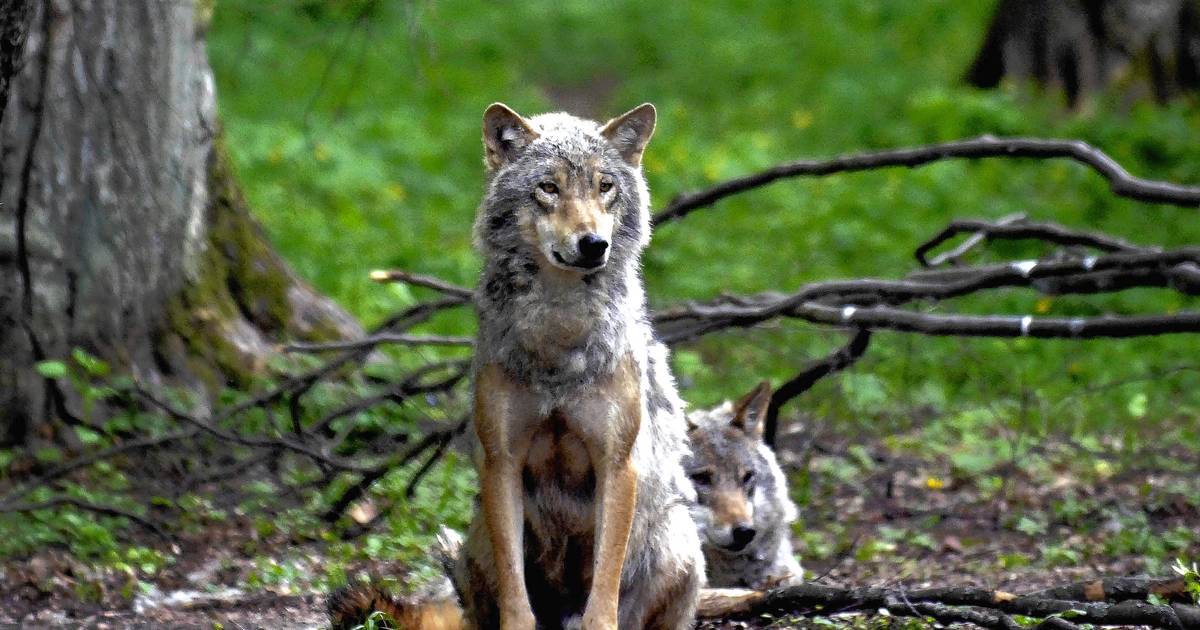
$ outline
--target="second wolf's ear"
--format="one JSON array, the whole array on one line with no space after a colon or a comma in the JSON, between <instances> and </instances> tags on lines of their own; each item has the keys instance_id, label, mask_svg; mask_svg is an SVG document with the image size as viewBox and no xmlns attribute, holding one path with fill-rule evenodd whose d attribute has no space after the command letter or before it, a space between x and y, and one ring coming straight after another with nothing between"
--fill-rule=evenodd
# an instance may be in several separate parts
<instances>
[{"instance_id":1,"label":"second wolf's ear","mask_svg":"<svg viewBox=\"0 0 1200 630\"><path fill-rule=\"evenodd\" d=\"M526 119L507 106L501 103L494 103L485 110L483 121L483 139L485 150L485 163L489 171L498 169L515 158L527 146L540 136Z\"/></svg>"},{"instance_id":2,"label":"second wolf's ear","mask_svg":"<svg viewBox=\"0 0 1200 630\"><path fill-rule=\"evenodd\" d=\"M743 431L754 438L761 438L763 434L764 423L771 399L772 389L769 382L764 381L734 404L734 415L731 425Z\"/></svg>"},{"instance_id":3,"label":"second wolf's ear","mask_svg":"<svg viewBox=\"0 0 1200 630\"><path fill-rule=\"evenodd\" d=\"M656 111L653 105L649 103L644 103L636 108L606 123L601 130L601 135L613 145L620 153L627 164L636 167L640 165L642 154L654 131L656 119Z\"/></svg>"}]
</instances>

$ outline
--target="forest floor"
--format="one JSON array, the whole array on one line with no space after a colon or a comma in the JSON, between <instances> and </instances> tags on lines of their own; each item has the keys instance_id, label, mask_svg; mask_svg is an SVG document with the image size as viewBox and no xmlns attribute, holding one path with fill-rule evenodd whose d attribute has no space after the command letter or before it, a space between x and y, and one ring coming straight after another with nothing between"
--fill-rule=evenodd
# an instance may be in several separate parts
<instances>
[{"instance_id":1,"label":"forest floor","mask_svg":"<svg viewBox=\"0 0 1200 630\"><path fill-rule=\"evenodd\" d=\"M1175 557L1194 562L1200 555L1200 454L1183 440L1164 439L1131 454L1110 443L1081 444L1047 435L1034 440L997 430L993 443L960 444L950 430L937 439L924 427L863 444L861 434L798 429L781 436L779 451L785 468L793 471L792 492L802 506L803 521L796 528L796 542L810 579L833 585L902 585L906 587L969 585L1023 592L1097 576L1168 575ZM175 561L147 579L84 564L57 548L4 565L0 594L0 627L87 628L319 628L325 624L324 597L301 578L280 589L262 585L249 578L264 554L287 558L300 574L319 575L323 557L320 546L279 544L272 550L255 545L255 558L241 552L253 536L250 524L232 518L223 528L200 531L176 542ZM831 618L705 623L703 629L827 626L886 627L906 622L891 617L835 616ZM360 568L384 575L401 575L402 567L383 563Z\"/></svg>"}]
</instances>

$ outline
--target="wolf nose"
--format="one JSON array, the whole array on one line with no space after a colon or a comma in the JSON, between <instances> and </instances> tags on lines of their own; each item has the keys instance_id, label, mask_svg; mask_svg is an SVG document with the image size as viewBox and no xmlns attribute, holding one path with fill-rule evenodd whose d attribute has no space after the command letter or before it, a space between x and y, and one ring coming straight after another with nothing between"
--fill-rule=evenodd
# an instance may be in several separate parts
<instances>
[{"instance_id":1,"label":"wolf nose","mask_svg":"<svg viewBox=\"0 0 1200 630\"><path fill-rule=\"evenodd\" d=\"M605 253L609 244L606 240L594 233L588 233L579 238L578 245L581 256L586 259L600 259Z\"/></svg>"},{"instance_id":2,"label":"wolf nose","mask_svg":"<svg viewBox=\"0 0 1200 630\"><path fill-rule=\"evenodd\" d=\"M756 535L756 531L753 527L737 526L732 529L732 546L739 550L747 546L753 539Z\"/></svg>"}]
</instances>

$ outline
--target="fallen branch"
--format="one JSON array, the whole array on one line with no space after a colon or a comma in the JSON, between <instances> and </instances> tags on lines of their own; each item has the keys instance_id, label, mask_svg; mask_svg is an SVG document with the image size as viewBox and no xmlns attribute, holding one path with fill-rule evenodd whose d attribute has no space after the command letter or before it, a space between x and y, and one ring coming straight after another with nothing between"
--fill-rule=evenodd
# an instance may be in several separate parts
<instances>
[{"instance_id":1,"label":"fallen branch","mask_svg":"<svg viewBox=\"0 0 1200 630\"><path fill-rule=\"evenodd\" d=\"M446 295L466 300L472 300L474 294L473 290L454 284L433 276L419 274L397 269L390 270L375 270L370 273L370 277L373 281L381 283L390 282L395 282L430 288Z\"/></svg>"},{"instance_id":2,"label":"fallen branch","mask_svg":"<svg viewBox=\"0 0 1200 630\"><path fill-rule=\"evenodd\" d=\"M968 621L989 627L1010 627L1003 619L995 616L978 617L968 612L973 609L984 609L1007 615L1020 615L1037 618L1061 617L1070 621L1095 625L1142 625L1179 630L1200 629L1200 607L1182 604L1158 605L1132 599L1120 601L1084 601L1059 599L1038 594L1016 595L1008 592L969 587L928 588L912 590L878 587L848 588L808 583L764 592L721 589L702 592L698 614L699 618L748 619L766 615L821 616L845 612L887 610L892 614L912 616L927 615L949 619L951 614L958 616L958 621ZM937 606L917 606L927 603Z\"/></svg>"},{"instance_id":3,"label":"fallen branch","mask_svg":"<svg viewBox=\"0 0 1200 630\"><path fill-rule=\"evenodd\" d=\"M764 441L770 446L774 447L778 424L779 411L788 402L807 391L821 379L831 374L845 369L857 361L865 352L868 346L871 334L869 329L859 328L848 343L824 358L810 362L798 374L775 389L771 397L764 426Z\"/></svg>"},{"instance_id":4,"label":"fallen branch","mask_svg":"<svg viewBox=\"0 0 1200 630\"><path fill-rule=\"evenodd\" d=\"M474 344L473 338L461 336L417 335L390 333L381 333L360 339L326 343L293 343L283 346L284 352L303 352L310 353L343 350L373 348L379 345L390 344L408 346L446 346L469 347Z\"/></svg>"},{"instance_id":5,"label":"fallen branch","mask_svg":"<svg viewBox=\"0 0 1200 630\"><path fill-rule=\"evenodd\" d=\"M1033 239L1064 246L1084 246L1107 252L1132 251L1159 251L1154 248L1142 247L1105 234L1070 229L1054 223L1035 223L1025 221L1021 215L1015 215L993 222L977 219L961 219L952 221L949 225L915 250L915 257L923 267L935 267L949 260L955 260L965 253L966 249L956 248L952 254L940 256L931 260L926 258L929 252L959 234L968 233L974 234L967 242L973 245L983 240L1010 240Z\"/></svg>"},{"instance_id":6,"label":"fallen branch","mask_svg":"<svg viewBox=\"0 0 1200 630\"><path fill-rule=\"evenodd\" d=\"M1087 601L1111 601L1144 600L1153 595L1181 603L1187 603L1191 601L1184 578L1114 577L1079 582L1064 586L1049 588L1029 593L1030 597Z\"/></svg>"},{"instance_id":7,"label":"fallen branch","mask_svg":"<svg viewBox=\"0 0 1200 630\"><path fill-rule=\"evenodd\" d=\"M803 160L781 164L753 174L729 180L700 191L678 195L660 212L653 217L653 225L658 226L680 218L732 195L761 187L781 179L805 176L811 177L900 166L912 168L947 159L1007 158L1070 159L1089 167L1109 182L1111 192L1118 196L1146 202L1167 204L1193 209L1200 207L1200 188L1135 177L1104 152L1082 141L1027 138L1001 138L985 135L977 138L923 146L844 155L825 160Z\"/></svg>"},{"instance_id":8,"label":"fallen branch","mask_svg":"<svg viewBox=\"0 0 1200 630\"><path fill-rule=\"evenodd\" d=\"M30 503L24 503L0 505L0 512L6 513L23 512L30 512L55 508L65 506L75 507L86 511L109 516L125 518L141 526L165 541L172 542L173 538L154 523L143 517L133 512L112 506L93 503L76 497L60 496L45 501Z\"/></svg>"}]
</instances>

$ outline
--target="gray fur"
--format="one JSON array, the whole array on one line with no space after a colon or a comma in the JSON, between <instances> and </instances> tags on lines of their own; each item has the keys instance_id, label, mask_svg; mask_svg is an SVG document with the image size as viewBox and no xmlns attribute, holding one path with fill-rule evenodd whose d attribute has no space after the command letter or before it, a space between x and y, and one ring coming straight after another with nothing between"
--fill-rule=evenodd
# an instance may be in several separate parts
<instances>
[{"instance_id":1,"label":"gray fur","mask_svg":"<svg viewBox=\"0 0 1200 630\"><path fill-rule=\"evenodd\" d=\"M699 473L710 473L707 483L694 483L697 496L690 509L701 537L709 585L715 587L764 589L802 582L803 571L794 554L790 538L790 526L798 517L797 508L788 495L786 477L778 465L775 455L763 441L757 427L736 424L734 406L728 401L714 409L688 412L688 419L691 450L684 460L685 471L696 480ZM749 501L752 513L752 524L757 533L747 546L739 550L730 550L730 527L714 512L711 500L714 494L722 491L742 493ZM743 484L745 471L754 471L752 484Z\"/></svg>"},{"instance_id":2,"label":"gray fur","mask_svg":"<svg viewBox=\"0 0 1200 630\"><path fill-rule=\"evenodd\" d=\"M668 369L666 349L652 339L639 270L639 257L649 238L648 192L639 167L629 161L629 146L616 147L603 137L599 125L561 113L540 115L527 121L538 136L504 120L484 133L495 133L496 151L489 148L488 163L495 161L475 224L475 241L485 263L476 294L480 326L475 359L477 367L497 363L535 397L538 413L553 423L555 410L579 408L593 392L593 383L614 373L621 357L631 354L640 371L645 414L631 454L639 476L634 520L623 571L619 608L621 628L690 628L697 594L703 580L703 556L683 493L691 490L680 463L686 448L681 402ZM525 480L525 530L526 583L539 628L573 627L584 610L592 570L596 499L594 481L568 485ZM545 210L530 193L555 168L566 169L583 179L595 168L614 178L614 192L606 209L615 216L607 264L570 282L542 267L546 261L522 233L522 222ZM498 628L497 587L487 532L477 510L454 575L468 617L479 628ZM561 330L584 331L577 338L564 341Z\"/></svg>"}]
</instances>

